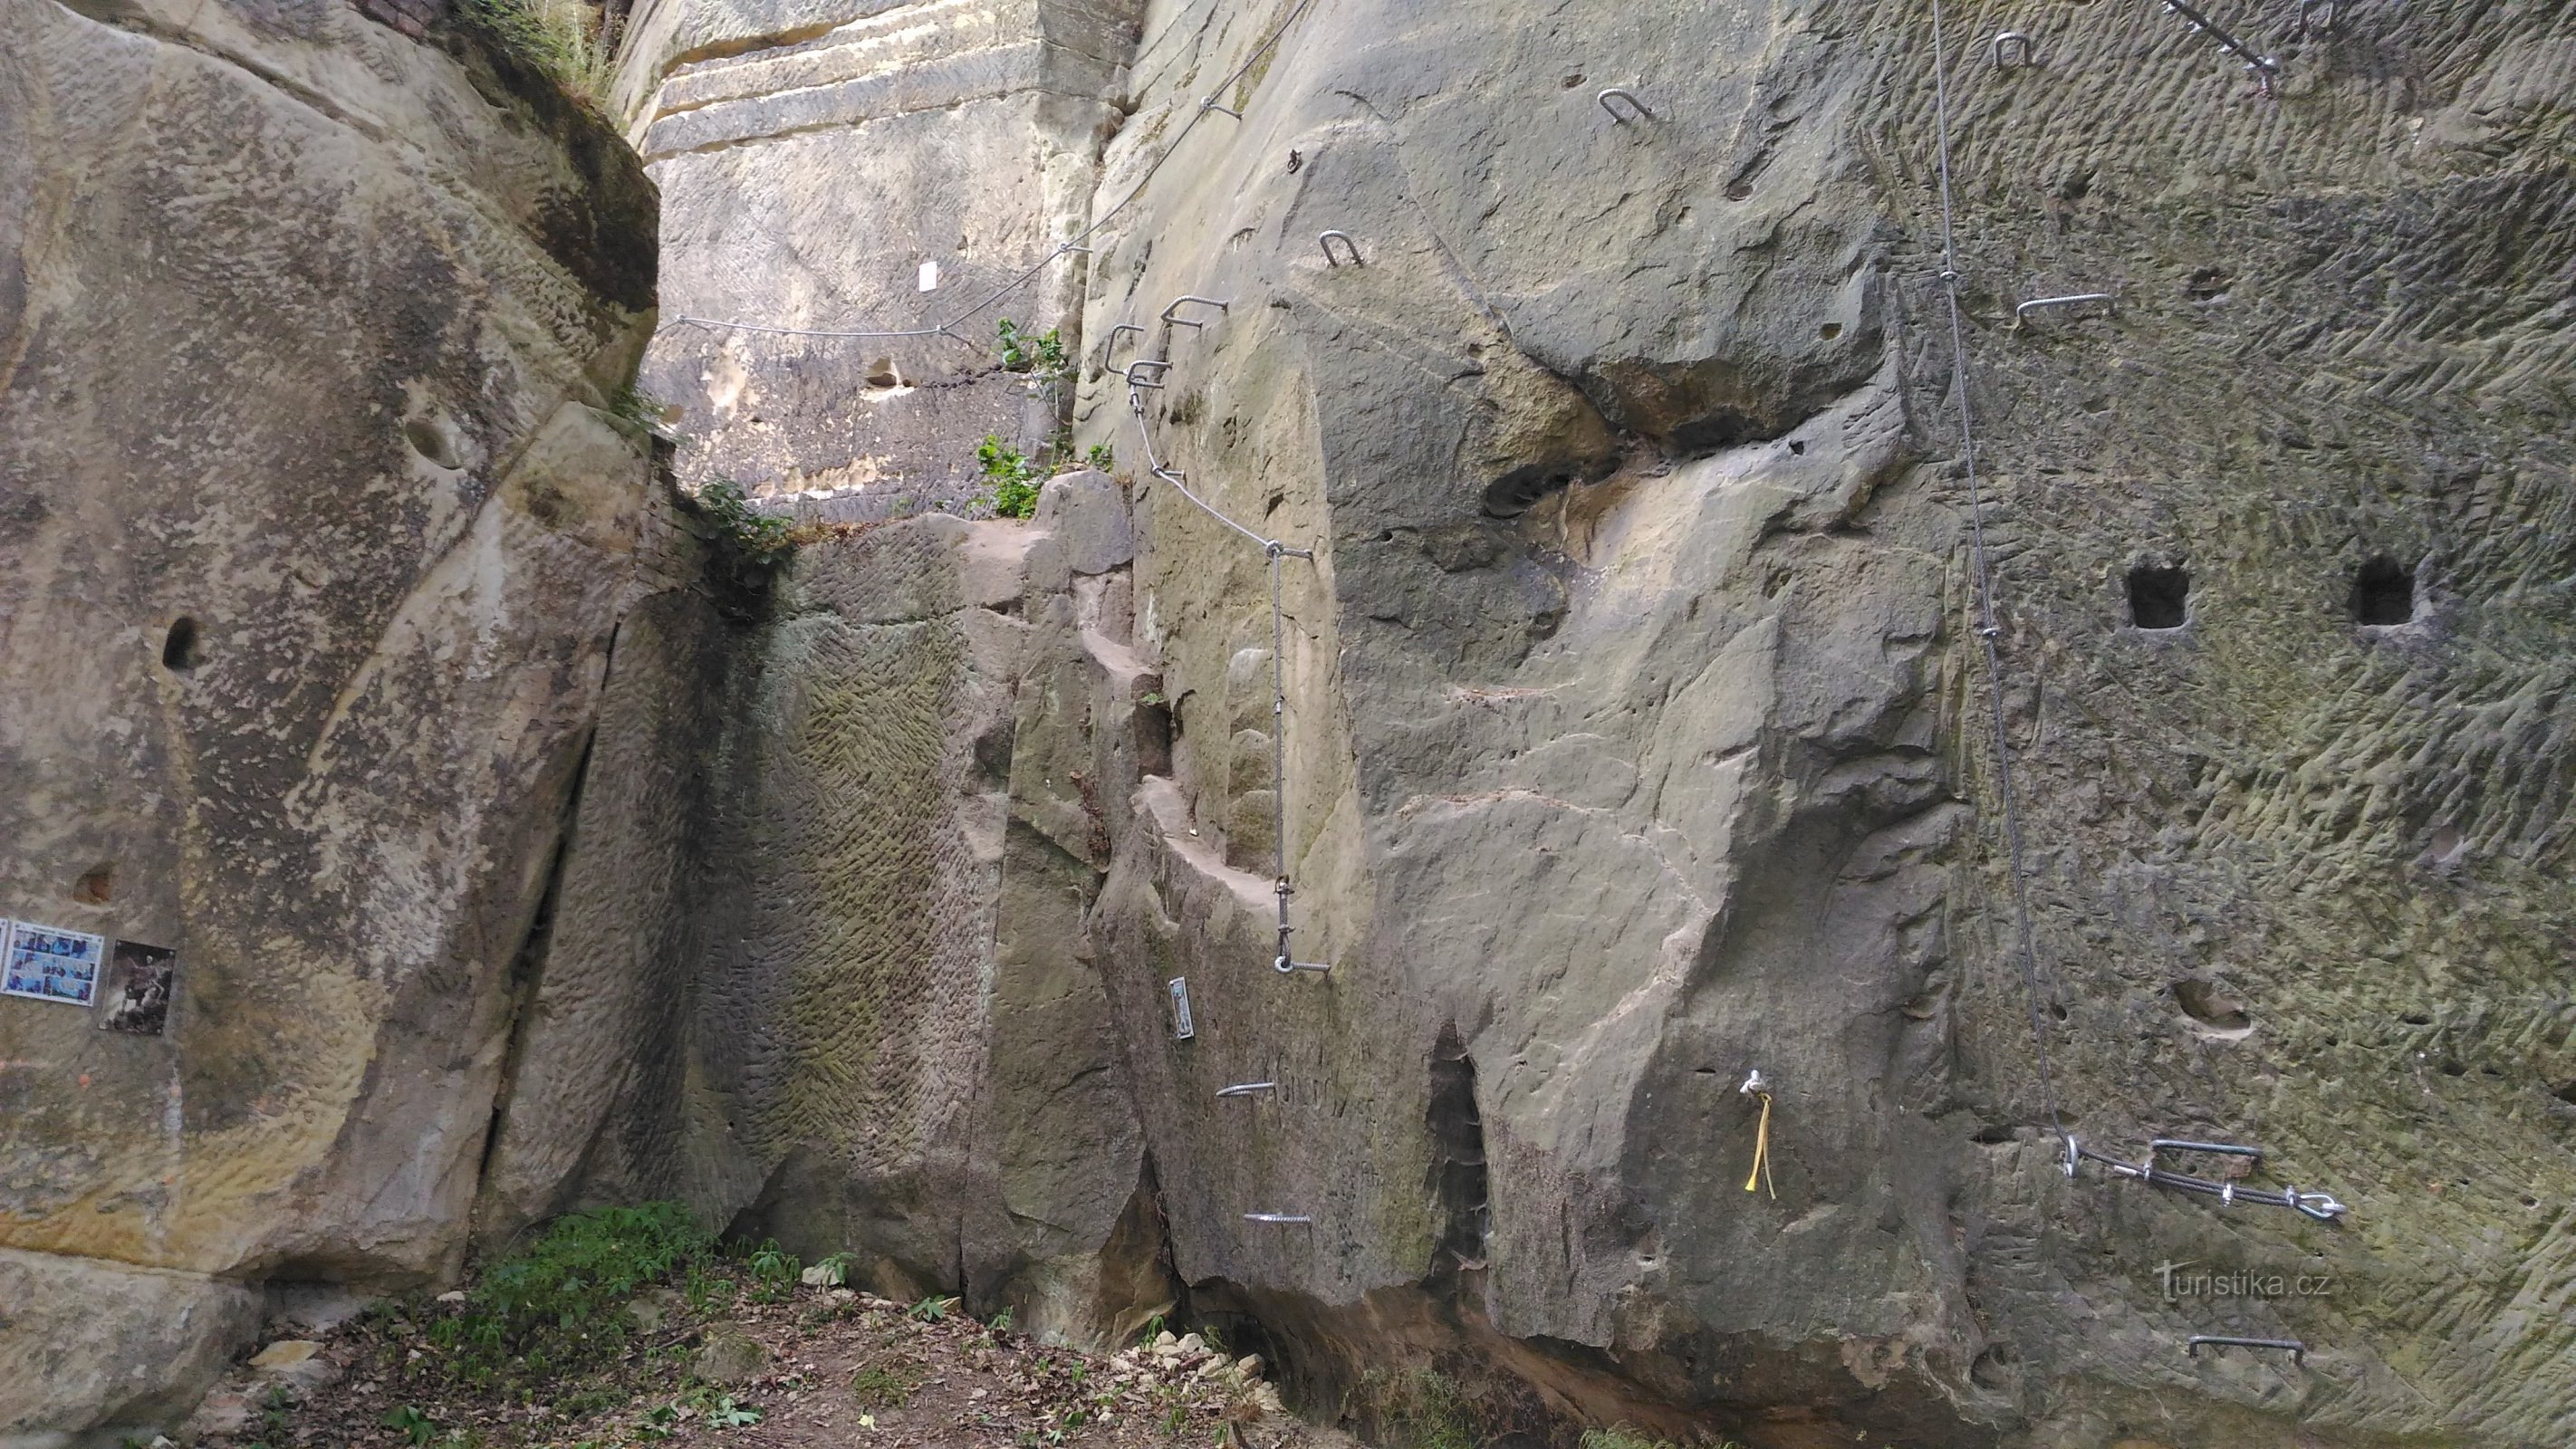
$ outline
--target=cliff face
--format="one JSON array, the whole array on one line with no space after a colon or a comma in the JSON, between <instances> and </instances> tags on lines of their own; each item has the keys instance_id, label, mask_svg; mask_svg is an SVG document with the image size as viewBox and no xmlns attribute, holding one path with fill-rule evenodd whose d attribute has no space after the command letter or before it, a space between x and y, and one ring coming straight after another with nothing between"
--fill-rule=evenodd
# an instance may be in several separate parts
<instances>
[{"instance_id":1,"label":"cliff face","mask_svg":"<svg viewBox=\"0 0 2576 1449\"><path fill-rule=\"evenodd\" d=\"M0 589L0 886L14 920L177 951L165 1017L123 1010L132 960L111 958L94 1003L0 997L0 1441L35 1444L167 1423L259 1320L264 1286L326 1280L377 1289L443 1278L457 1268L515 1005L513 963L537 915L604 673L613 618L634 585L651 470L642 438L607 414L649 331L654 289L653 195L630 155L540 78L452 33L425 44L340 6L6 3L0 49L0 499L11 522Z\"/></svg>"},{"instance_id":2,"label":"cliff face","mask_svg":"<svg viewBox=\"0 0 2576 1449\"><path fill-rule=\"evenodd\" d=\"M2568 452L2571 13L2440 0L2212 16L2278 60L2266 97L2213 37L2154 7L1951 8L1942 98L1928 6L1326 1L1264 7L650 0L633 13L618 96L669 215L648 386L680 409L683 477L732 476L831 533L763 588L733 588L646 498L641 449L600 416L652 303L645 188L593 133L468 46L421 45L334 8L87 9L10 0L0 67L0 454L19 527L8 602L9 886L29 919L181 949L170 1034L135 1037L48 1002L0 1001L6 1144L0 1435L153 1422L258 1315L258 1282L418 1282L568 1206L663 1195L810 1256L850 1249L873 1284L1088 1338L1178 1310L1272 1356L1309 1411L1403 1441L1436 1409L1484 1442L1565 1443L1596 1421L1755 1445L2532 1445L2568 1437L2576 1024L2567 986L2576 547ZM909 514L973 494L978 439L1044 445L1059 408L1116 466L1053 480L1029 522ZM2065 1138L2130 1163L2157 1137L2261 1145L2264 1158L2163 1154L2246 1201L2061 1169ZM985 350L1001 317L1066 340L1069 400ZM1954 368L1936 118L1947 105L1966 374ZM2332 1223L2251 1199L2289 1187L2351 1205Z\"/></svg>"},{"instance_id":3,"label":"cliff face","mask_svg":"<svg viewBox=\"0 0 2576 1449\"><path fill-rule=\"evenodd\" d=\"M807 550L716 790L733 939L677 973L699 1024L657 1037L694 1107L601 1117L691 1139L702 1199L899 1277L1095 1330L1171 1297L1265 1341L1323 1412L1400 1425L1408 1364L1449 1374L1485 1429L1558 1435L1583 1419L1721 1427L1753 1444L2551 1443L2569 1412L2569 1280L2568 651L2566 14L2441 3L2223 17L2279 63L2271 99L2210 36L2152 9L1948 15L1957 229L1998 670L1987 668L1945 308L1929 11L1876 5L1433 7L1327 0L1294 12L1149 11L1126 65L1068 81L1051 11L664 12L627 81L656 174L725 228L672 233L671 271L754 320L842 330L941 320L904 286L960 232L998 284L1086 222L1076 443L1114 446L1119 478L1066 484L1036 525L915 523ZM887 380L873 342L695 331L656 343L717 455L816 480L892 434L960 464L1003 412L935 414ZM2351 1203L2341 1223L2060 1169L2051 1110L2085 1146L2134 1162L2156 1136L2261 1144L2261 1166L2167 1153L2161 1166ZM1279 563L1286 797L1274 790L1271 561L1147 470L1143 429L1193 490L1254 533L1315 554ZM2025 987L1990 690L1999 678L2037 968ZM1331 972L1274 972L1273 831L1285 810L1297 956ZM881 517L910 486L849 476L808 514ZM1093 181L1050 114L1093 117L1125 112ZM1774 1091L1769 1179L1747 1191L1761 1113L1738 1086L1758 1069ZM1075 538L1134 535L1091 571L1032 563ZM2257 1348L2185 1349L2196 1333L2304 1341L2304 1360ZM1071 306L1050 270L996 312ZM819 244L839 262L807 272L759 259ZM1196 1033L1173 1033L1172 978L1187 979ZM984 231L938 209L999 194Z\"/></svg>"}]
</instances>

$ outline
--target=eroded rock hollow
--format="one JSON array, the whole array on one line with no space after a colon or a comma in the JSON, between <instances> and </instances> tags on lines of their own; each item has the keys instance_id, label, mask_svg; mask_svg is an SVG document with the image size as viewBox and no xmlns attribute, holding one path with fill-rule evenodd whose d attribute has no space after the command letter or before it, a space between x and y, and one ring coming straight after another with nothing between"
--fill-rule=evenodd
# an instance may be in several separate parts
<instances>
[{"instance_id":1,"label":"eroded rock hollow","mask_svg":"<svg viewBox=\"0 0 2576 1449\"><path fill-rule=\"evenodd\" d=\"M166 1418L287 1285L406 1286L575 1206L676 1197L710 1220L1077 1341L1183 1315L1269 1354L1303 1412L1399 1443L1404 1374L1443 1375L1482 1443L1569 1444L1595 1423L1755 1446L2555 1446L2576 1414L2576 1012L2569 974L2576 518L2569 452L2572 13L2454 1L2242 6L2201 29L2153 5L1508 3L638 0L611 101L636 156L431 17L311 7L0 4L0 447L20 564L7 573L5 879L18 916L180 950L168 1032L138 1037L46 1002L0 999L2 1433L47 1442ZM808 530L774 577L732 573L611 404L638 357L684 487L729 481ZM1024 520L994 517L984 440L1063 466Z\"/></svg>"}]
</instances>

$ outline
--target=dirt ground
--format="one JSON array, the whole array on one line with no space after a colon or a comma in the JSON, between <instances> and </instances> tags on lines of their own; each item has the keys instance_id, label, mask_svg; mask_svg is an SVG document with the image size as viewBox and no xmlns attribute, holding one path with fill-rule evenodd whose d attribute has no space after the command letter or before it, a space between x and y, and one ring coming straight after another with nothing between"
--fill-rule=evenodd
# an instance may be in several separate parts
<instances>
[{"instance_id":1,"label":"dirt ground","mask_svg":"<svg viewBox=\"0 0 2576 1449\"><path fill-rule=\"evenodd\" d=\"M505 1446L634 1449L925 1449L929 1446L1100 1449L1224 1445L1258 1449L1351 1449L1357 1441L1287 1415L1256 1360L1169 1333L1113 1355L1086 1355L964 1317L946 1300L910 1306L837 1287L737 1284L725 1303L695 1308L671 1289L647 1290L627 1306L628 1340L610 1360L517 1391L467 1383L448 1369L428 1327L447 1304L385 1305L319 1333L273 1341L229 1376L180 1436L207 1449L318 1449L365 1445L391 1449L501 1449Z\"/></svg>"}]
</instances>

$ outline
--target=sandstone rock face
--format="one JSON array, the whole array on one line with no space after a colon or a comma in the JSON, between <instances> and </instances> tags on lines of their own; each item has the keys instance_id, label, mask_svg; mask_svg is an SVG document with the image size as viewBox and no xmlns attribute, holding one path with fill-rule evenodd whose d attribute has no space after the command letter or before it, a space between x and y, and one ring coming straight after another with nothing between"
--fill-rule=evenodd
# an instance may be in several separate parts
<instances>
[{"instance_id":1,"label":"sandstone rock face","mask_svg":"<svg viewBox=\"0 0 2576 1449\"><path fill-rule=\"evenodd\" d=\"M1 914L178 951L160 1031L113 1030L115 976L92 1005L0 997L0 1440L33 1445L166 1426L259 1321L264 1283L328 1278L379 1288L440 1278L457 1267L513 1016L513 963L536 916L634 564L652 470L642 438L607 413L641 349L654 299L653 198L631 156L532 76L452 35L424 45L337 4L5 3L0 52L0 497L11 520L0 639Z\"/></svg>"},{"instance_id":2,"label":"sandstone rock face","mask_svg":"<svg viewBox=\"0 0 2576 1449\"><path fill-rule=\"evenodd\" d=\"M2518 102L2566 21L2439 5L2353 14L2286 52L2277 106L2178 22L2094 10L2050 18L2040 70L1997 69L1953 16L1961 243L2004 664L2056 1097L2085 1141L2134 1158L2152 1135L2261 1142L2265 1174L2359 1204L2343 1227L2057 1172L2019 975L1940 298L1928 16L1878 7L1573 7L1467 15L1358 3L1319 10L1272 60L1239 130L1165 168L1098 244L1088 332L1193 292L1233 302L1221 326L1147 338L1176 364L1145 423L1201 495L1321 557L1289 572L1288 818L1303 947L1336 968L1322 981L1266 973L1259 894L1269 742L1241 662L1269 641L1258 555L1162 488L1147 489L1136 606L1175 709L1174 779L1094 908L1183 1280L1290 1329L1281 1360L1322 1383L1359 1381L1409 1284L1452 1343L1592 1414L1614 1393L1712 1413L1751 1442L1807 1442L1765 1417L1804 1414L1908 1442L2100 1443L2154 1417L2183 1442L2546 1441L2569 1410L2564 1335L2516 1306L2566 1289L2568 1019L2551 941L2566 923L2567 639L2563 339L2538 319L2567 285L2569 175ZM1246 54L1177 28L1148 35L1138 75L1206 77ZM2135 628L2126 585L2141 565L2189 570L2188 619L2174 631ZM1149 84L1106 169L1133 172L1195 92ZM1744 1190L1757 1114L1735 1088L1756 1067L1776 1086L1776 1196ZM2166 1262L2281 1280L2274 1297L2167 1296ZM2305 1339L2305 1367L2257 1350L2182 1351L2193 1333ZM2374 557L2413 586L2385 626L2354 595ZM1119 387L1088 394L1081 437L1134 438ZM1161 1029L1161 980L1188 973L1198 1038ZM2019 300L2113 291L2118 311L2046 310L2015 328ZM1246 1109L1215 1086L1275 1075L1280 1090ZM1317 232L1351 233L1364 264L1328 266ZM1614 121L1601 87L1631 90L1650 114ZM1245 1210L1312 1215L1313 1228L1247 1224Z\"/></svg>"},{"instance_id":3,"label":"sandstone rock face","mask_svg":"<svg viewBox=\"0 0 2576 1449\"><path fill-rule=\"evenodd\" d=\"M1052 434L1061 399L999 367L992 348L1005 317L1038 334L1059 326L1072 347L1082 255L1056 251L1085 225L1100 144L1114 128L1135 6L1045 0L945 0L904 6L865 0L647 0L635 10L622 81L637 144L665 198L663 302L668 316L881 335L814 337L675 321L655 341L644 376L654 394L685 409L695 446L680 461L684 480L729 474L755 495L851 488L866 496L848 515L883 520L976 490L975 440L992 433L1035 447ZM995 290L1034 267L1033 283L985 307Z\"/></svg>"},{"instance_id":4,"label":"sandstone rock face","mask_svg":"<svg viewBox=\"0 0 2576 1449\"><path fill-rule=\"evenodd\" d=\"M982 10L664 9L640 24L629 93L676 214L671 275L775 321L938 320L906 286L961 233L996 282L1088 210L1081 334L1173 364L1136 421L1125 384L1087 351L1076 442L1114 445L1124 485L1066 484L1039 525L918 523L810 549L738 670L702 808L669 806L646 835L711 842L706 936L655 991L654 1081L564 1127L532 1185L581 1160L567 1199L652 1181L901 1279L1094 1332L1164 1293L1262 1343L1310 1408L1402 1430L1404 1367L1450 1375L1480 1433L1564 1437L1587 1420L1757 1444L2549 1444L2569 1413L2570 1141L2568 737L2567 166L2558 151L2567 15L2436 2L2243 22L2282 63L2274 101L2178 19L2115 7L1949 16L1957 220L1982 510L1971 513L1942 299L1931 19L1923 6L1411 6L1332 0L1302 12L1151 13L1132 64L1089 75L1128 112L1098 171L1023 91L921 113L1003 64L1072 63ZM915 403L944 353L665 331L655 365L720 465L787 485L883 456L961 458L1004 412ZM2257 1183L2328 1189L2355 1209L2341 1225L2060 1171L2051 1105L2083 1143L2134 1159L2156 1135L2261 1143ZM1990 689L1999 676L2036 951L2025 989ZM1022 178L988 233L959 223L957 166ZM1296 955L1331 972L1275 972L1274 838L1284 815ZM1148 443L1203 499L1300 557L1273 560L1142 468ZM1757 1068L1774 1090L1771 1173L1750 1190ZM2306 1356L2184 1346L2195 1333L2304 1340ZM2006 24L2035 35L2038 66L1999 66L1985 42ZM2000 598L1989 674L1973 520ZM613 997L620 939L600 932L583 968ZM2117 302L2015 317L2020 302L2088 291ZM1005 307L1072 304L1052 272ZM1172 978L1188 982L1196 1031L1173 1034Z\"/></svg>"},{"instance_id":5,"label":"sandstone rock face","mask_svg":"<svg viewBox=\"0 0 2576 1449\"><path fill-rule=\"evenodd\" d=\"M1123 799L1140 776L1093 712L1132 708L1146 682L1125 644L1125 554L1093 524L1123 518L1111 480L1096 474L1056 481L1034 525L927 516L806 550L758 621L636 613L621 640L508 1106L487 1173L481 1230L496 1239L541 1216L592 1201L671 1195L751 1236L774 1236L808 1258L857 1249L856 1278L897 1297L972 1285L980 1297L1017 1302L1024 1327L1087 1334L1164 1289L1150 1267L1158 1238L1132 1222L1144 1167L1098 972L1079 956L1083 909L1107 856L1107 816L1079 806L1032 824L1009 808L1013 780L1043 769L1073 798ZM1013 750L1014 718L1040 721L1048 750Z\"/></svg>"}]
</instances>

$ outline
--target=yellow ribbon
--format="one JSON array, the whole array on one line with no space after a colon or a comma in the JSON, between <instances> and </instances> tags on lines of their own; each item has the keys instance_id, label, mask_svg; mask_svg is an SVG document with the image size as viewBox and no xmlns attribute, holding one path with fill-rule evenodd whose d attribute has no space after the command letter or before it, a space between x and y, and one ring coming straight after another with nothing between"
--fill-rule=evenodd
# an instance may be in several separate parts
<instances>
[{"instance_id":1,"label":"yellow ribbon","mask_svg":"<svg viewBox=\"0 0 2576 1449\"><path fill-rule=\"evenodd\" d=\"M1753 1163L1745 1187L1746 1192L1755 1191L1758 1184L1768 1188L1770 1197L1776 1201L1776 1186L1772 1184L1768 1155L1768 1133L1772 1104L1772 1094L1766 1091L1756 1093L1762 1104Z\"/></svg>"}]
</instances>

